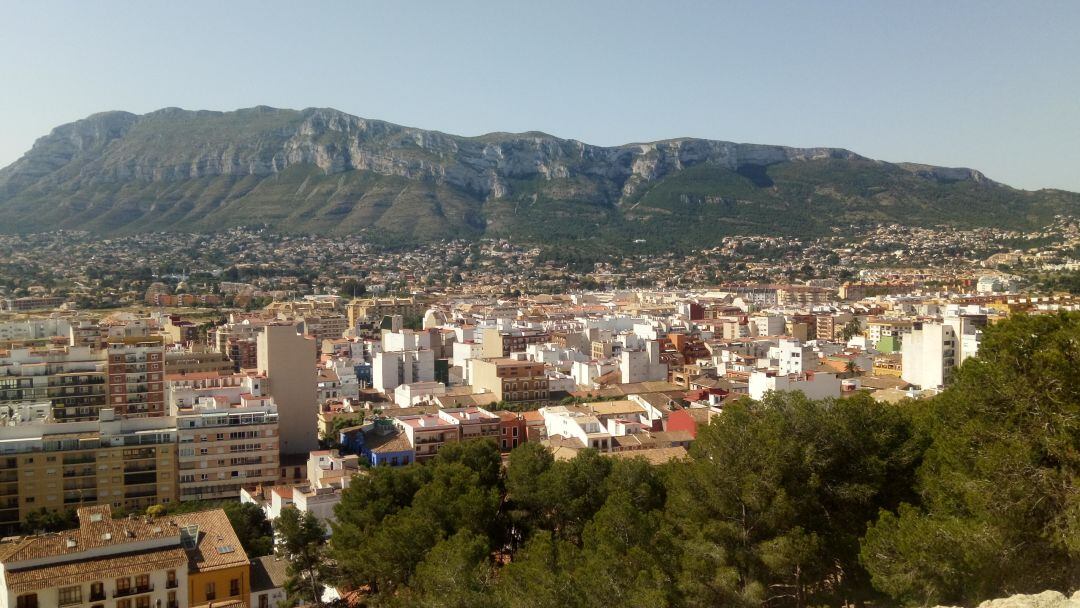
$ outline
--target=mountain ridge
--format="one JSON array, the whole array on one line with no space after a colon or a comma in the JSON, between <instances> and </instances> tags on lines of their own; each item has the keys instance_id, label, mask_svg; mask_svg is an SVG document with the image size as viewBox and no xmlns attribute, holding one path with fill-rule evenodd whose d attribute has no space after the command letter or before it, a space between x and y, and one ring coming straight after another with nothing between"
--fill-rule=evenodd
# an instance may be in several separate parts
<instances>
[{"instance_id":1,"label":"mountain ridge","mask_svg":"<svg viewBox=\"0 0 1080 608\"><path fill-rule=\"evenodd\" d=\"M1005 223L1035 227L1057 213L1080 209L1080 195L1057 190L1021 191L992 181L977 170L874 160L843 148L802 148L691 138L599 146L534 131L465 137L353 116L330 108L282 109L260 106L227 112L165 108L141 115L120 111L102 112L55 128L22 157L0 171L0 232L20 232L77 226L106 234L150 230L210 230L239 225L263 225L294 232L362 233L405 241L515 234L527 239L553 238L582 238L582 225L592 224L600 237L629 229L651 234L680 228L672 217L687 219L688 239L699 240L737 232L818 232L842 222L902 219L907 208L914 223L977 224L1011 212Z\"/></svg>"}]
</instances>

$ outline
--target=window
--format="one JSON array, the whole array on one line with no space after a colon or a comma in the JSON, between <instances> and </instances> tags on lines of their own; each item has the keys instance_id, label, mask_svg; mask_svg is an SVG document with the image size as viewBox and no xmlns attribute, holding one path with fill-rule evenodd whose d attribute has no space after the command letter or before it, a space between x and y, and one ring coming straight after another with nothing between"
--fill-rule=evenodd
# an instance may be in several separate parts
<instances>
[{"instance_id":1,"label":"window","mask_svg":"<svg viewBox=\"0 0 1080 608\"><path fill-rule=\"evenodd\" d=\"M131 599L122 599L117 601L116 608L131 608Z\"/></svg>"},{"instance_id":2,"label":"window","mask_svg":"<svg viewBox=\"0 0 1080 608\"><path fill-rule=\"evenodd\" d=\"M30 594L22 595L17 597L16 608L38 608L37 593L32 593Z\"/></svg>"},{"instance_id":3,"label":"window","mask_svg":"<svg viewBox=\"0 0 1080 608\"><path fill-rule=\"evenodd\" d=\"M239 579L230 579L230 596L236 596L240 595L240 583Z\"/></svg>"},{"instance_id":4,"label":"window","mask_svg":"<svg viewBox=\"0 0 1080 608\"><path fill-rule=\"evenodd\" d=\"M269 598L267 594L260 594L258 602L258 608L269 608Z\"/></svg>"},{"instance_id":5,"label":"window","mask_svg":"<svg viewBox=\"0 0 1080 608\"><path fill-rule=\"evenodd\" d=\"M59 589L59 605L64 606L81 603L82 601L82 590L81 586L72 586Z\"/></svg>"},{"instance_id":6,"label":"window","mask_svg":"<svg viewBox=\"0 0 1080 608\"><path fill-rule=\"evenodd\" d=\"M136 598L136 608L150 608L150 597L146 596Z\"/></svg>"},{"instance_id":7,"label":"window","mask_svg":"<svg viewBox=\"0 0 1080 608\"><path fill-rule=\"evenodd\" d=\"M90 601L105 600L104 584L101 582L95 582L91 584L90 591Z\"/></svg>"},{"instance_id":8,"label":"window","mask_svg":"<svg viewBox=\"0 0 1080 608\"><path fill-rule=\"evenodd\" d=\"M205 586L205 600L212 600L216 599L216 582L207 582Z\"/></svg>"},{"instance_id":9,"label":"window","mask_svg":"<svg viewBox=\"0 0 1080 608\"><path fill-rule=\"evenodd\" d=\"M171 589L177 587L176 570L168 570L167 573L167 578L166 587Z\"/></svg>"},{"instance_id":10,"label":"window","mask_svg":"<svg viewBox=\"0 0 1080 608\"><path fill-rule=\"evenodd\" d=\"M144 574L136 576L135 580L135 584L136 588L139 592L150 590L149 575Z\"/></svg>"},{"instance_id":11,"label":"window","mask_svg":"<svg viewBox=\"0 0 1080 608\"><path fill-rule=\"evenodd\" d=\"M116 595L124 595L130 593L131 583L131 579L127 577L116 579Z\"/></svg>"}]
</instances>

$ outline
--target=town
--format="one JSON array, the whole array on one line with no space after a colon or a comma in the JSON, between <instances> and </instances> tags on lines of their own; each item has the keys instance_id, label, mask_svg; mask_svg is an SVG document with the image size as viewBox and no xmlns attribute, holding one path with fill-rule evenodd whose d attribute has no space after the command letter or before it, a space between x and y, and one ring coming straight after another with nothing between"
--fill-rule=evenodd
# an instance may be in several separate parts
<instances>
[{"instance_id":1,"label":"town","mask_svg":"<svg viewBox=\"0 0 1080 608\"><path fill-rule=\"evenodd\" d=\"M1018 312L1038 314L1080 309L1075 296L1038 289L1030 273L1076 269L1078 223L1062 220L1040 234L879 227L860 239L743 238L694 254L645 256L580 269L505 242L456 243L385 252L364 243L236 230L204 236L157 234L99 240L71 232L0 238L6 267L0 342L0 526L8 536L0 546L8 606L66 606L114 598L119 606L275 606L286 598L286 567L265 548L245 547L222 505L252 509L271 522L298 511L330 530L349 484L377 469L431 462L448 446L487 439L505 457L524 444L543 446L558 462L590 450L614 459L640 458L656 466L686 459L700 429L736 401L791 391L815 400L864 396L890 405L932 396L949 386L956 367L978 353L984 329ZM327 588L323 598L342 601L356 590Z\"/></svg>"}]
</instances>

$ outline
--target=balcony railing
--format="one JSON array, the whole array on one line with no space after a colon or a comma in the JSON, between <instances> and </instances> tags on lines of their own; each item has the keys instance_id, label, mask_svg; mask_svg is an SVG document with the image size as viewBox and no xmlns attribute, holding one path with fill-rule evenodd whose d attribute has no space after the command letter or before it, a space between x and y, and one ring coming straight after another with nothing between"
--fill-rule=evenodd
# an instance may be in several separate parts
<instances>
[{"instance_id":1,"label":"balcony railing","mask_svg":"<svg viewBox=\"0 0 1080 608\"><path fill-rule=\"evenodd\" d=\"M152 592L155 586L151 585L142 585L120 589L119 588L114 592L113 597L118 598Z\"/></svg>"}]
</instances>

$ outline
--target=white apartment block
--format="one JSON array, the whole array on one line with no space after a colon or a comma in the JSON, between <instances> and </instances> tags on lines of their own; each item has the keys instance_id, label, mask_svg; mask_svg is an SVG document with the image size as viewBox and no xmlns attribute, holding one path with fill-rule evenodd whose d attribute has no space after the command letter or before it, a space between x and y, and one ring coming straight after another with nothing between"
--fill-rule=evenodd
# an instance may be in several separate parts
<instances>
[{"instance_id":1,"label":"white apartment block","mask_svg":"<svg viewBox=\"0 0 1080 608\"><path fill-rule=\"evenodd\" d=\"M620 354L619 361L620 379L621 383L631 383L666 380L668 371L667 366L659 362L659 343L654 340L649 340L643 350L623 350Z\"/></svg>"},{"instance_id":2,"label":"white apartment block","mask_svg":"<svg viewBox=\"0 0 1080 608\"><path fill-rule=\"evenodd\" d=\"M410 384L418 382L431 382L435 380L434 373L434 352L428 349L382 352L375 355L372 368L373 384L374 388L384 393L390 393L403 384Z\"/></svg>"},{"instance_id":3,"label":"white apartment block","mask_svg":"<svg viewBox=\"0 0 1080 608\"><path fill-rule=\"evenodd\" d=\"M822 399L841 396L842 382L832 373L810 372L795 374L780 374L770 371L755 371L750 374L749 381L749 396L756 400L760 400L769 392L795 391L803 393L808 399Z\"/></svg>"},{"instance_id":4,"label":"white apartment block","mask_svg":"<svg viewBox=\"0 0 1080 608\"><path fill-rule=\"evenodd\" d=\"M786 339L781 339L776 346L769 349L768 357L772 365L776 367L780 374L801 374L814 366L817 358L813 349L798 340Z\"/></svg>"},{"instance_id":5,"label":"white apartment block","mask_svg":"<svg viewBox=\"0 0 1080 608\"><path fill-rule=\"evenodd\" d=\"M944 387L951 379L951 375L959 360L958 353L958 341L953 325L938 323L916 323L912 332L905 337L902 346L902 379L918 386L923 389L935 389Z\"/></svg>"}]
</instances>

